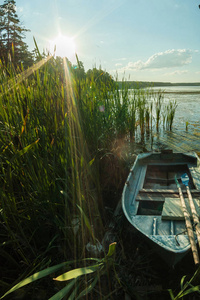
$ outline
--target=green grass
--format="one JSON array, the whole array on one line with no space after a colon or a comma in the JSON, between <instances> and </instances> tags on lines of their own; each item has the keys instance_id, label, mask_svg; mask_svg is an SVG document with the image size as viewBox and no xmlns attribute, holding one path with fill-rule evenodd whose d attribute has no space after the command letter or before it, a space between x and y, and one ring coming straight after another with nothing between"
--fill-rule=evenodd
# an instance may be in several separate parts
<instances>
[{"instance_id":1,"label":"green grass","mask_svg":"<svg viewBox=\"0 0 200 300\"><path fill-rule=\"evenodd\" d=\"M21 280L30 275L54 264L69 260L78 260L87 257L85 246L88 242L95 243L96 239L102 239L104 232L103 225L105 210L104 205L103 192L111 187L116 191L120 191L126 176L126 165L129 161L129 145L137 140L145 141L145 136L153 135L155 130L158 130L161 122L162 98L161 92L152 94L151 90L130 90L124 80L120 91L116 81L110 80L101 73L100 77L81 77L79 71L81 62L77 61L78 68L74 68L69 62L60 58L47 57L29 69L19 73L13 69L12 64L0 67L0 163L0 258L1 262L0 279L0 291L4 292ZM176 106L173 104L167 109L169 113L168 122L171 130ZM47 285L47 290L51 291L52 287Z\"/></svg>"}]
</instances>

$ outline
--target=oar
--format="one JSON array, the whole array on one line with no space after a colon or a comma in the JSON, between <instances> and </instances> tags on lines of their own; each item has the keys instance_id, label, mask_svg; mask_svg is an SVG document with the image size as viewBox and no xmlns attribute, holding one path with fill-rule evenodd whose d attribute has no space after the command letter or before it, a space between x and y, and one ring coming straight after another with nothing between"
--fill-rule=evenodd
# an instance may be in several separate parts
<instances>
[{"instance_id":1,"label":"oar","mask_svg":"<svg viewBox=\"0 0 200 300\"><path fill-rule=\"evenodd\" d=\"M199 223L199 219L194 203L190 190L189 185L189 178L187 174L188 173L186 173L182 175L181 178L182 183L186 186L187 193L191 210L194 223L197 236L198 244L200 249L200 234Z\"/></svg>"},{"instance_id":2,"label":"oar","mask_svg":"<svg viewBox=\"0 0 200 300\"><path fill-rule=\"evenodd\" d=\"M189 214L187 210L185 202L180 185L175 175L175 181L178 189L181 202L182 209L184 214L186 229L187 229L188 237L190 242L191 248L193 255L195 265L199 265L199 258L197 249L197 245L196 244L193 230L192 225Z\"/></svg>"}]
</instances>

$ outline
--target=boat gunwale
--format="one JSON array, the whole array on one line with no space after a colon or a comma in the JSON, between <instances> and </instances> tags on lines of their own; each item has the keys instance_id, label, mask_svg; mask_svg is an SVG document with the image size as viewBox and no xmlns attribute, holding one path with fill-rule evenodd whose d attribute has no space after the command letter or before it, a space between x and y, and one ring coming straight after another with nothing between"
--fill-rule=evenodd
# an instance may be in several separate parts
<instances>
[{"instance_id":1,"label":"boat gunwale","mask_svg":"<svg viewBox=\"0 0 200 300\"><path fill-rule=\"evenodd\" d=\"M183 153L175 152L171 155L175 155L178 159L178 154L194 159L193 163L190 161L176 162L169 160L167 162L165 158L161 163L154 161L156 162L148 161L144 163L141 161L153 155L158 155L162 152L151 152L147 154L149 155L139 154L136 158L129 174L125 185L122 194L122 205L123 211L126 217L131 224L136 229L153 242L162 247L162 248L175 254L180 254L186 252L190 249L190 242L180 249L175 249L161 243L155 236L162 237L168 237L177 236L172 234L166 235L151 235L147 234L143 231L134 223L133 218L137 218L137 214L130 216L127 211L125 204L125 199L127 190L131 177L134 173L134 169L136 168L138 163L138 169L145 165L152 165L160 167L162 165L166 166L170 164L173 166L186 164L191 172L190 168L194 168L195 158L196 160L197 168L199 168L199 162L200 162L199 158L195 152ZM148 192L153 193L165 193L163 192L170 193L178 194L178 190L157 189L140 189L139 191L134 193L133 197L131 202L136 202L136 198L139 193L144 193L148 190ZM191 190L192 194L200 194L200 189L195 185L196 189ZM143 216L142 215L139 217L146 217L157 218L162 216L155 215ZM195 180L192 172L191 174L192 179ZM187 193L186 190L183 190L183 193ZM136 179L140 181L140 176Z\"/></svg>"}]
</instances>

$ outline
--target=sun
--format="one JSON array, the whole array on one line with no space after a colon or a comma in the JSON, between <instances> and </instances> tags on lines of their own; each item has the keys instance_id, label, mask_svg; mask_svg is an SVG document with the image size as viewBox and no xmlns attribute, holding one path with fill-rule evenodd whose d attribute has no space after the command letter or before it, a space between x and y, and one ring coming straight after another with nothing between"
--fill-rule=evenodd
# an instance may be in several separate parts
<instances>
[{"instance_id":1,"label":"sun","mask_svg":"<svg viewBox=\"0 0 200 300\"><path fill-rule=\"evenodd\" d=\"M69 60L74 58L75 57L76 47L73 38L59 34L54 40L49 41L50 51L51 54L53 54L55 50L55 56L66 57L69 59Z\"/></svg>"}]
</instances>

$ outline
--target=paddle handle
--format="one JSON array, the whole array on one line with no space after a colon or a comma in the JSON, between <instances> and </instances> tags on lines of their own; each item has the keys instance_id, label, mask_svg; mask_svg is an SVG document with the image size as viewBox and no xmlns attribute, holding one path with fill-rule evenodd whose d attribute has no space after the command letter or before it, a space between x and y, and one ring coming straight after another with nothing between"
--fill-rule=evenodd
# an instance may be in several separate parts
<instances>
[{"instance_id":1,"label":"paddle handle","mask_svg":"<svg viewBox=\"0 0 200 300\"><path fill-rule=\"evenodd\" d=\"M199 246L200 249L200 236L199 223L199 219L195 206L190 190L188 186L186 186L187 193L188 197L191 210L193 219L195 226L197 238Z\"/></svg>"},{"instance_id":2,"label":"paddle handle","mask_svg":"<svg viewBox=\"0 0 200 300\"><path fill-rule=\"evenodd\" d=\"M192 251L195 265L199 265L199 257L197 247L195 240L194 234L191 221L190 218L190 216L186 207L185 201L183 196L182 191L180 186L177 186L178 189L181 202L182 209L184 214L185 222L186 227Z\"/></svg>"}]
</instances>

